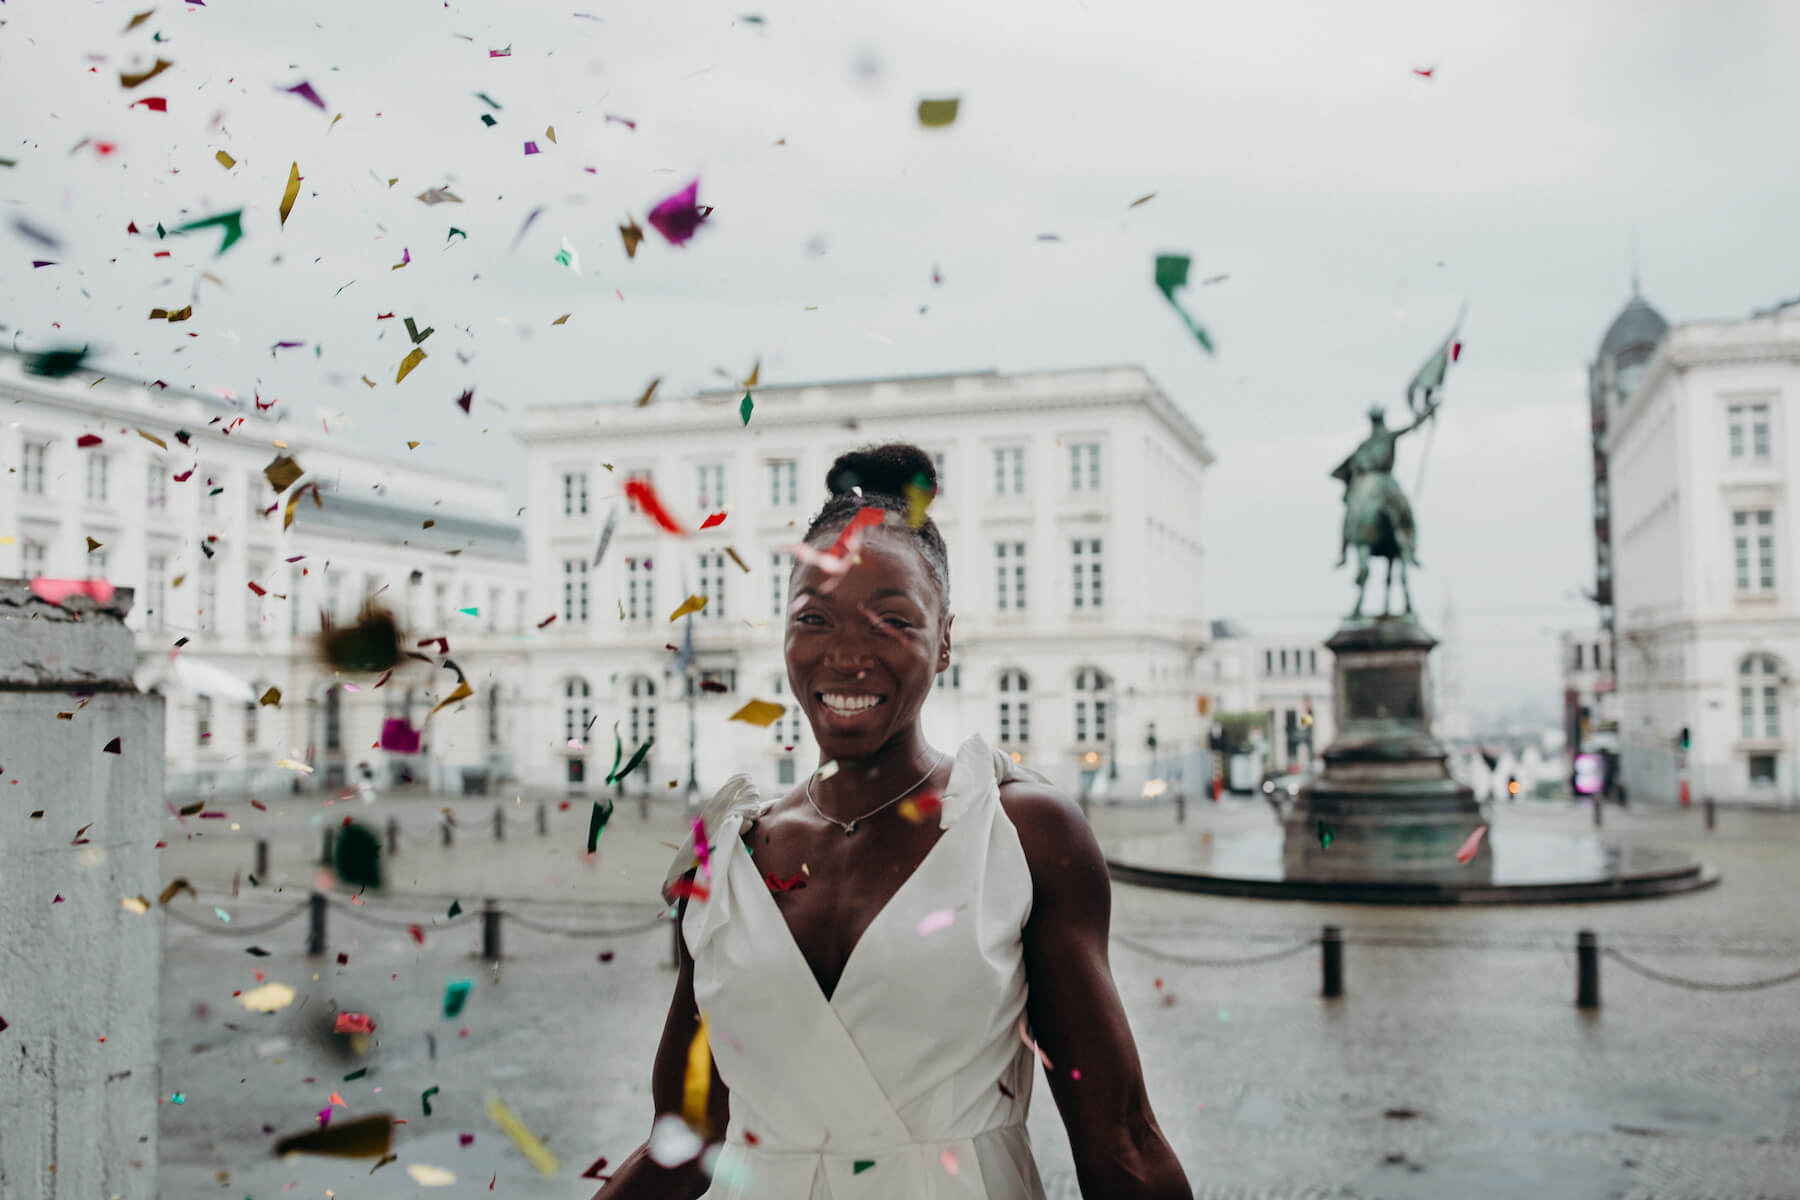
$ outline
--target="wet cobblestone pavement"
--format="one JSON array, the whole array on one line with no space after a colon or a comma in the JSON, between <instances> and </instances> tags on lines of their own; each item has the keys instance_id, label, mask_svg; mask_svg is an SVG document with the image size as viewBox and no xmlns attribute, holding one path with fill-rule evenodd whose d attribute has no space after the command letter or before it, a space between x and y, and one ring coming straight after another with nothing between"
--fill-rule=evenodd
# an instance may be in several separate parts
<instances>
[{"instance_id":1,"label":"wet cobblestone pavement","mask_svg":"<svg viewBox=\"0 0 1800 1200\"><path fill-rule=\"evenodd\" d=\"M1115 887L1113 961L1159 1117L1200 1197L1800 1197L1800 982L1749 992L1704 992L1647 979L1603 957L1600 1011L1575 1009L1575 930L1587 927L1634 962L1685 979L1724 982L1764 979L1800 969L1795 873L1800 814L1722 811L1716 833L1703 832L1699 812L1607 813L1607 835L1689 846L1726 874L1716 889L1641 903L1428 910L1258 902ZM162 1196L339 1196L475 1195L588 1197L597 1185L576 1177L599 1155L621 1159L648 1131L650 1062L672 984L666 931L599 936L655 915L654 890L678 837L679 806L663 802L647 823L623 805L590 864L580 861L588 814L549 803L547 837L536 834L536 799L507 797L505 840L493 840L493 800L387 796L368 809L295 798L260 811L228 802L237 830L168 821L166 877L187 876L201 896L175 902L187 922L167 918L163 1035L162 1105ZM306 958L304 911L323 821L346 814L403 826L386 893L354 906L341 891L329 913L327 954ZM342 1117L388 1108L407 1120L388 1166L271 1157L272 1135L310 1127L336 1091ZM1095 809L1101 838L1253 828L1273 818L1257 804L1191 805L1185 827L1166 809ZM1345 996L1322 1000L1317 947L1248 967L1192 966L1176 960L1261 956L1316 936L1327 921L1345 930ZM1065 1135L1040 1077L1029 1128L1052 1197L1077 1197ZM538 1175L484 1113L488 1092L498 1091L562 1159L556 1177ZM1521 827L1591 831L1586 811L1524 804L1496 815ZM256 972L297 989L296 1003L275 1015L248 1013L231 994L257 985ZM500 967L480 961L482 896L541 928L506 920ZM328 1028L335 1010L368 1011L378 1027L361 1054ZM271 842L271 878L231 896L232 876L250 869L256 836ZM475 981L466 1009L453 1021L440 1015L445 984L455 978ZM454 1187L423 1190L403 1172L412 1163L453 1169ZM441 805L458 814L454 845L445 849L436 830ZM249 937L240 931L289 911L286 924ZM430 1118L419 1095L435 1085ZM465 915L445 921L452 898Z\"/></svg>"}]
</instances>

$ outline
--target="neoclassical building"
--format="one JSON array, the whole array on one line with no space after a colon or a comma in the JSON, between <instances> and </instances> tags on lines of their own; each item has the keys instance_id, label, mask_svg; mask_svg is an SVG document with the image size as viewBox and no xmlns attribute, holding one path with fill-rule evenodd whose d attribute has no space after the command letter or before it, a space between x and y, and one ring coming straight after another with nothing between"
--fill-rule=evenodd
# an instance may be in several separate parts
<instances>
[{"instance_id":1,"label":"neoclassical building","mask_svg":"<svg viewBox=\"0 0 1800 1200\"><path fill-rule=\"evenodd\" d=\"M741 389L654 400L531 408L522 434L530 464L528 571L532 595L550 599L556 615L529 662L527 779L562 786L599 786L613 762L615 722L627 752L654 736L647 766L629 786L686 794L689 775L705 795L739 770L767 788L791 786L818 762L804 718L790 705L782 654L782 620L793 544L826 498L824 476L835 456L858 445L904 438L935 455L942 490L931 511L949 546L955 654L923 716L933 742L952 747L975 731L1072 791L1136 796L1150 778L1202 780L1208 720L1197 711L1199 657L1207 644L1203 526L1206 468L1213 459L1199 430L1139 367L1018 374L981 373L756 388L748 425L740 418ZM691 534L665 534L623 498L630 477L647 478ZM690 593L709 600L694 622L691 673L677 669L685 624L669 617ZM727 719L752 697L791 706L769 729ZM594 561L602 527L616 513L616 531L600 563ZM702 518L722 511L724 524L698 531Z\"/></svg>"},{"instance_id":2,"label":"neoclassical building","mask_svg":"<svg viewBox=\"0 0 1800 1200\"><path fill-rule=\"evenodd\" d=\"M139 684L167 695L166 774L171 793L341 786L366 762L379 784L411 778L460 791L465 772L491 778L518 773L525 645L536 624L525 573L525 540L497 482L459 478L358 452L352 443L273 418L251 404L83 371L57 380L30 376L16 355L0 354L0 455L8 474L0 496L0 576L101 578L136 590L128 625L138 637ZM340 675L321 662L317 639L324 622L348 623L370 598L396 612L415 651L428 638L444 637L475 696L426 719L456 683L454 673L410 660L377 690L374 678ZM319 505L308 494L284 529L287 491L278 496L263 469L285 453L319 484ZM426 731L421 754L376 750L384 718L402 715ZM310 765L311 774L275 765L282 760ZM280 690L280 704L259 703L270 687Z\"/></svg>"}]
</instances>

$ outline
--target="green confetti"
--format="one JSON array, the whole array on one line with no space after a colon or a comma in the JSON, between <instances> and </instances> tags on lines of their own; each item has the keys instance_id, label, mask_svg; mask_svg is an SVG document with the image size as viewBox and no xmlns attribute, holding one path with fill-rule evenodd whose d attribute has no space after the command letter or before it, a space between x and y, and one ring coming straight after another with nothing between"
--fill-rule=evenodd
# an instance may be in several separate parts
<instances>
[{"instance_id":1,"label":"green confetti","mask_svg":"<svg viewBox=\"0 0 1800 1200\"><path fill-rule=\"evenodd\" d=\"M855 1160L853 1164L853 1174L860 1174L865 1171L874 1167L877 1164L872 1160Z\"/></svg>"},{"instance_id":2,"label":"green confetti","mask_svg":"<svg viewBox=\"0 0 1800 1200\"><path fill-rule=\"evenodd\" d=\"M472 980L457 980L447 983L443 1006L445 1017L456 1017L462 1010L472 988Z\"/></svg>"},{"instance_id":3,"label":"green confetti","mask_svg":"<svg viewBox=\"0 0 1800 1200\"><path fill-rule=\"evenodd\" d=\"M434 332L434 327L428 327L421 332L417 329L414 319L406 316L404 323L412 343L416 345L422 342Z\"/></svg>"},{"instance_id":4,"label":"green confetti","mask_svg":"<svg viewBox=\"0 0 1800 1200\"><path fill-rule=\"evenodd\" d=\"M447 242L455 237L461 236L467 241L467 235L465 231L455 227L450 227L447 237Z\"/></svg>"},{"instance_id":5,"label":"green confetti","mask_svg":"<svg viewBox=\"0 0 1800 1200\"><path fill-rule=\"evenodd\" d=\"M424 1115L428 1117L432 1115L430 1100L432 1096L439 1093L440 1088L435 1085L424 1090L421 1097Z\"/></svg>"},{"instance_id":6,"label":"green confetti","mask_svg":"<svg viewBox=\"0 0 1800 1200\"><path fill-rule=\"evenodd\" d=\"M176 1092L171 1094L170 1099L170 1103L181 1105L185 1103L185 1094L181 1092Z\"/></svg>"},{"instance_id":7,"label":"green confetti","mask_svg":"<svg viewBox=\"0 0 1800 1200\"><path fill-rule=\"evenodd\" d=\"M453 899L452 903L448 911L447 919L453 919L463 912L459 900Z\"/></svg>"},{"instance_id":8,"label":"green confetti","mask_svg":"<svg viewBox=\"0 0 1800 1200\"><path fill-rule=\"evenodd\" d=\"M623 749L617 721L614 727L615 739L615 758L607 782L611 784L617 777L618 769L623 757Z\"/></svg>"},{"instance_id":9,"label":"green confetti","mask_svg":"<svg viewBox=\"0 0 1800 1200\"><path fill-rule=\"evenodd\" d=\"M462 614L474 617L479 617L479 612L477 606L459 609Z\"/></svg>"},{"instance_id":10,"label":"green confetti","mask_svg":"<svg viewBox=\"0 0 1800 1200\"><path fill-rule=\"evenodd\" d=\"M1328 848L1334 836L1334 831L1320 819L1317 823L1317 834L1322 850Z\"/></svg>"},{"instance_id":11,"label":"green confetti","mask_svg":"<svg viewBox=\"0 0 1800 1200\"><path fill-rule=\"evenodd\" d=\"M643 761L654 742L654 738L649 738L634 754L622 771L618 771L607 780L609 784L622 780L632 772Z\"/></svg>"},{"instance_id":12,"label":"green confetti","mask_svg":"<svg viewBox=\"0 0 1800 1200\"><path fill-rule=\"evenodd\" d=\"M1174 293L1176 289L1187 285L1191 259L1184 255L1159 255L1155 261L1155 285L1163 294L1205 350L1210 354L1214 353L1214 347L1206 331L1194 321L1192 317L1176 299Z\"/></svg>"},{"instance_id":13,"label":"green confetti","mask_svg":"<svg viewBox=\"0 0 1800 1200\"><path fill-rule=\"evenodd\" d=\"M554 257L556 262L566 267L572 267L573 261L571 253L565 249L558 251Z\"/></svg>"},{"instance_id":14,"label":"green confetti","mask_svg":"<svg viewBox=\"0 0 1800 1200\"><path fill-rule=\"evenodd\" d=\"M223 239L216 254L221 255L243 236L242 223L242 209L198 220L177 228L174 232L181 233L214 226L222 227ZM162 228L159 224L158 231L161 236Z\"/></svg>"},{"instance_id":15,"label":"green confetti","mask_svg":"<svg viewBox=\"0 0 1800 1200\"><path fill-rule=\"evenodd\" d=\"M739 409L743 425L747 426L751 416L754 406L751 393L747 391L744 396Z\"/></svg>"},{"instance_id":16,"label":"green confetti","mask_svg":"<svg viewBox=\"0 0 1800 1200\"><path fill-rule=\"evenodd\" d=\"M588 853L594 853L598 839L613 812L613 804L609 801L603 804L595 800L591 814L586 847Z\"/></svg>"},{"instance_id":17,"label":"green confetti","mask_svg":"<svg viewBox=\"0 0 1800 1200\"><path fill-rule=\"evenodd\" d=\"M352 1081L366 1077L369 1068L365 1067L356 1070L344 1076L342 1081L347 1082Z\"/></svg>"}]
</instances>

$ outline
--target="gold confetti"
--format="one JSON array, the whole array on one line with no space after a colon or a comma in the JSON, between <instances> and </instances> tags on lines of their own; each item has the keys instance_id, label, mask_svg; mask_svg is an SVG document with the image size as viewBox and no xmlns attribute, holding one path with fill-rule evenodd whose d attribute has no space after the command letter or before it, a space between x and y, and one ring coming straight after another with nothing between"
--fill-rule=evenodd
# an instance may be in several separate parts
<instances>
[{"instance_id":1,"label":"gold confetti","mask_svg":"<svg viewBox=\"0 0 1800 1200\"><path fill-rule=\"evenodd\" d=\"M96 540L89 536L86 537L87 547L87 552L91 554L102 547L104 544Z\"/></svg>"},{"instance_id":2,"label":"gold confetti","mask_svg":"<svg viewBox=\"0 0 1800 1200\"><path fill-rule=\"evenodd\" d=\"M265 467L264 474L277 494L285 490L305 474L294 458L282 455L277 457Z\"/></svg>"},{"instance_id":3,"label":"gold confetti","mask_svg":"<svg viewBox=\"0 0 1800 1200\"><path fill-rule=\"evenodd\" d=\"M552 326L560 326L565 324L573 313L565 313L551 322Z\"/></svg>"},{"instance_id":4,"label":"gold confetti","mask_svg":"<svg viewBox=\"0 0 1800 1200\"><path fill-rule=\"evenodd\" d=\"M747 379L744 380L742 386L746 388L753 388L758 386L760 374L760 358L754 364L751 372Z\"/></svg>"},{"instance_id":5,"label":"gold confetti","mask_svg":"<svg viewBox=\"0 0 1800 1200\"><path fill-rule=\"evenodd\" d=\"M417 1163L407 1166L407 1174L418 1184L425 1187L452 1186L456 1181L456 1175L448 1169Z\"/></svg>"},{"instance_id":6,"label":"gold confetti","mask_svg":"<svg viewBox=\"0 0 1800 1200\"><path fill-rule=\"evenodd\" d=\"M143 915L149 911L150 905L147 899L140 895L139 896L122 898L121 903L122 908L137 915Z\"/></svg>"},{"instance_id":7,"label":"gold confetti","mask_svg":"<svg viewBox=\"0 0 1800 1200\"><path fill-rule=\"evenodd\" d=\"M505 1103L497 1094L490 1094L487 1100L487 1112L495 1122L514 1142L524 1156L544 1175L555 1175L559 1168L559 1162L543 1143Z\"/></svg>"},{"instance_id":8,"label":"gold confetti","mask_svg":"<svg viewBox=\"0 0 1800 1200\"><path fill-rule=\"evenodd\" d=\"M740 568L744 573L749 573L750 569L737 553L734 548L728 546L724 550Z\"/></svg>"},{"instance_id":9,"label":"gold confetti","mask_svg":"<svg viewBox=\"0 0 1800 1200\"><path fill-rule=\"evenodd\" d=\"M960 98L950 98L935 100L920 100L917 112L919 124L926 128L942 128L953 124L958 117Z\"/></svg>"},{"instance_id":10,"label":"gold confetti","mask_svg":"<svg viewBox=\"0 0 1800 1200\"><path fill-rule=\"evenodd\" d=\"M376 387L376 383L365 375L359 377L368 387L372 389Z\"/></svg>"},{"instance_id":11,"label":"gold confetti","mask_svg":"<svg viewBox=\"0 0 1800 1200\"><path fill-rule=\"evenodd\" d=\"M703 596L690 594L687 598L671 615L669 619L672 622L685 615L703 610L707 602L707 598Z\"/></svg>"},{"instance_id":12,"label":"gold confetti","mask_svg":"<svg viewBox=\"0 0 1800 1200\"><path fill-rule=\"evenodd\" d=\"M642 408L649 404L661 381L660 376L652 379L647 387L636 402L636 407Z\"/></svg>"},{"instance_id":13,"label":"gold confetti","mask_svg":"<svg viewBox=\"0 0 1800 1200\"><path fill-rule=\"evenodd\" d=\"M159 896L158 904L166 908L174 897L184 891L198 899L198 894L185 877L177 877L166 886Z\"/></svg>"},{"instance_id":14,"label":"gold confetti","mask_svg":"<svg viewBox=\"0 0 1800 1200\"><path fill-rule=\"evenodd\" d=\"M131 17L126 27L121 32L129 32L139 26L151 17L154 13L156 9L152 9L146 10Z\"/></svg>"},{"instance_id":15,"label":"gold confetti","mask_svg":"<svg viewBox=\"0 0 1800 1200\"><path fill-rule=\"evenodd\" d=\"M469 698L474 694L472 689L466 680L462 680L450 695L436 705L431 711L432 715L451 704Z\"/></svg>"},{"instance_id":16,"label":"gold confetti","mask_svg":"<svg viewBox=\"0 0 1800 1200\"><path fill-rule=\"evenodd\" d=\"M751 700L728 719L741 721L766 728L773 724L786 710L785 705L759 700Z\"/></svg>"},{"instance_id":17,"label":"gold confetti","mask_svg":"<svg viewBox=\"0 0 1800 1200\"><path fill-rule=\"evenodd\" d=\"M235 166L236 160L225 151L221 149L216 154L216 159L220 162L222 166L229 170Z\"/></svg>"},{"instance_id":18,"label":"gold confetti","mask_svg":"<svg viewBox=\"0 0 1800 1200\"><path fill-rule=\"evenodd\" d=\"M423 443L409 439L406 444L410 450L413 450Z\"/></svg>"},{"instance_id":19,"label":"gold confetti","mask_svg":"<svg viewBox=\"0 0 1800 1200\"><path fill-rule=\"evenodd\" d=\"M121 86L125 89L133 89L162 73L174 64L170 61L159 57L150 69L136 74L127 74L121 71L120 78Z\"/></svg>"},{"instance_id":20,"label":"gold confetti","mask_svg":"<svg viewBox=\"0 0 1800 1200\"><path fill-rule=\"evenodd\" d=\"M285 223L291 212L298 196L301 179L295 160L291 165L289 178L280 204L279 213L281 227L285 228Z\"/></svg>"},{"instance_id":21,"label":"gold confetti","mask_svg":"<svg viewBox=\"0 0 1800 1200\"><path fill-rule=\"evenodd\" d=\"M643 229L632 219L628 218L628 223L618 227L629 259L635 258L635 254L644 237Z\"/></svg>"},{"instance_id":22,"label":"gold confetti","mask_svg":"<svg viewBox=\"0 0 1800 1200\"><path fill-rule=\"evenodd\" d=\"M282 697L282 693L278 687L271 686L260 698L259 703L264 706L272 706L279 707Z\"/></svg>"},{"instance_id":23,"label":"gold confetti","mask_svg":"<svg viewBox=\"0 0 1800 1200\"><path fill-rule=\"evenodd\" d=\"M294 770L307 775L314 774L314 768L308 764L287 758L277 759L274 765L278 768Z\"/></svg>"},{"instance_id":24,"label":"gold confetti","mask_svg":"<svg viewBox=\"0 0 1800 1200\"><path fill-rule=\"evenodd\" d=\"M140 429L135 430L144 439L156 445L163 450L167 450L167 444L163 439L157 436Z\"/></svg>"},{"instance_id":25,"label":"gold confetti","mask_svg":"<svg viewBox=\"0 0 1800 1200\"><path fill-rule=\"evenodd\" d=\"M545 133L548 140L554 145L557 141L553 126L547 126Z\"/></svg>"},{"instance_id":26,"label":"gold confetti","mask_svg":"<svg viewBox=\"0 0 1800 1200\"><path fill-rule=\"evenodd\" d=\"M185 580L185 573L175 575L171 585L174 588L179 588Z\"/></svg>"},{"instance_id":27,"label":"gold confetti","mask_svg":"<svg viewBox=\"0 0 1800 1200\"><path fill-rule=\"evenodd\" d=\"M403 381L412 370L427 357L422 347L414 347L400 365L397 374L396 383Z\"/></svg>"},{"instance_id":28,"label":"gold confetti","mask_svg":"<svg viewBox=\"0 0 1800 1200\"><path fill-rule=\"evenodd\" d=\"M706 1014L702 1012L688 1051L683 1093L683 1117L691 1128L704 1137L710 1135L710 1124L706 1115L712 1066Z\"/></svg>"},{"instance_id":29,"label":"gold confetti","mask_svg":"<svg viewBox=\"0 0 1800 1200\"><path fill-rule=\"evenodd\" d=\"M1135 208L1143 205L1155 197L1157 193L1153 192L1140 197L1132 202L1128 207Z\"/></svg>"}]
</instances>

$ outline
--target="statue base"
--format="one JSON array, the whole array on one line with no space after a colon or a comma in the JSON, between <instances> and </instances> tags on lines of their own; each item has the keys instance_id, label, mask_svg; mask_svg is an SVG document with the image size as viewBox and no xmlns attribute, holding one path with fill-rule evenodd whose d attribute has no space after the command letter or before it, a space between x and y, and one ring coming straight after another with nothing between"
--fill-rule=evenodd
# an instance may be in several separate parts
<instances>
[{"instance_id":1,"label":"statue base","mask_svg":"<svg viewBox=\"0 0 1800 1200\"><path fill-rule=\"evenodd\" d=\"M1320 777L1302 789L1284 821L1283 858L1286 879L1481 884L1492 878L1492 854L1485 836L1470 863L1458 863L1454 853L1484 820L1471 789L1449 776L1446 750L1431 733L1428 655L1437 642L1411 618L1386 617L1345 623L1326 643L1335 656L1334 691L1339 732L1322 756L1326 765Z\"/></svg>"}]
</instances>

